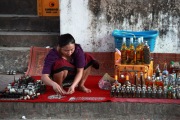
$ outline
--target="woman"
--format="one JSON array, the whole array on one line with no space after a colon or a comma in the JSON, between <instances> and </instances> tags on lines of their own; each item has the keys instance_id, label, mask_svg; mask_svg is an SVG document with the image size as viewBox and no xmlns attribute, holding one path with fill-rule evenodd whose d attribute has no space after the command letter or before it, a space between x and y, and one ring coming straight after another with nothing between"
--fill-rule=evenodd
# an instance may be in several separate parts
<instances>
[{"instance_id":1,"label":"woman","mask_svg":"<svg viewBox=\"0 0 180 120\"><path fill-rule=\"evenodd\" d=\"M59 36L58 46L57 47L50 50L45 59L44 65L43 67L42 74L41 78L44 83L53 87L54 91L61 95L66 94L71 94L75 92L75 87L78 86L78 89L84 92L89 93L91 92L91 90L85 87L84 84L91 70L91 66L97 69L99 68L99 64L98 63L92 56L88 54L83 52L83 50L80 45L75 43L75 40L72 35L68 34L64 34ZM67 92L62 88L67 85L71 85L70 86Z\"/></svg>"}]
</instances>

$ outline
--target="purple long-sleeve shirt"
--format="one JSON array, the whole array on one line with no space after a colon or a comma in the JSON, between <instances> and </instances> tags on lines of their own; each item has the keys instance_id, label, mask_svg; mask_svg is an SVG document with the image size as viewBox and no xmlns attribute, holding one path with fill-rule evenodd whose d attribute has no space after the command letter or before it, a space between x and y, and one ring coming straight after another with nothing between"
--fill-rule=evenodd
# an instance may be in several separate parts
<instances>
[{"instance_id":1,"label":"purple long-sleeve shirt","mask_svg":"<svg viewBox=\"0 0 180 120\"><path fill-rule=\"evenodd\" d=\"M63 59L60 55L58 51L57 52L56 48L54 48L50 50L46 57L44 61L44 65L43 67L42 74L50 74L52 71L53 66L56 61L57 60L62 58ZM75 44L75 50L71 57L72 57L72 59L71 64L72 64L77 68L83 68L85 65L85 57L84 52L80 45L79 44Z\"/></svg>"}]
</instances>

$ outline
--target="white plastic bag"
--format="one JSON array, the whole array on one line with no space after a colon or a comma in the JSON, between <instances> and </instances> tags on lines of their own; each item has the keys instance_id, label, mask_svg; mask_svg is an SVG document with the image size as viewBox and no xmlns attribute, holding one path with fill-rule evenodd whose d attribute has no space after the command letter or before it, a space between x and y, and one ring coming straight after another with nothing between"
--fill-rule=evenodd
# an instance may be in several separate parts
<instances>
[{"instance_id":1,"label":"white plastic bag","mask_svg":"<svg viewBox=\"0 0 180 120\"><path fill-rule=\"evenodd\" d=\"M100 89L106 90L110 90L111 89L111 85L114 81L114 78L112 77L107 73L106 72L100 80L99 79L98 85Z\"/></svg>"}]
</instances>

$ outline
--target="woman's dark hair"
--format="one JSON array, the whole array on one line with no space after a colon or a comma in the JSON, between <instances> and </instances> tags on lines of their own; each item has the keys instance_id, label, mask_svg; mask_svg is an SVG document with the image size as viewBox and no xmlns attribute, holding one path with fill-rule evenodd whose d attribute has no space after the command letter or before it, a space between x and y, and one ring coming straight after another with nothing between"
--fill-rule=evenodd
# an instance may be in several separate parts
<instances>
[{"instance_id":1,"label":"woman's dark hair","mask_svg":"<svg viewBox=\"0 0 180 120\"><path fill-rule=\"evenodd\" d=\"M58 43L59 47L62 47L67 45L71 43L71 44L75 44L75 40L73 36L71 34L67 33L68 34L63 34L59 36L58 37Z\"/></svg>"}]
</instances>

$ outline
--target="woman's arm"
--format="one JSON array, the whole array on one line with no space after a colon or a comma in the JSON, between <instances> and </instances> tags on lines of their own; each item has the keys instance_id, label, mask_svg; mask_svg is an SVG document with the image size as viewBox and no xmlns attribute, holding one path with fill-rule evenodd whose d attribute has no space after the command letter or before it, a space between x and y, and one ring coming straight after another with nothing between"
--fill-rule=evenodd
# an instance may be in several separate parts
<instances>
[{"instance_id":1,"label":"woman's arm","mask_svg":"<svg viewBox=\"0 0 180 120\"><path fill-rule=\"evenodd\" d=\"M53 81L49 78L49 74L42 74L41 79L42 80L44 84L51 86L53 86L53 82L55 81Z\"/></svg>"},{"instance_id":2,"label":"woman's arm","mask_svg":"<svg viewBox=\"0 0 180 120\"><path fill-rule=\"evenodd\" d=\"M57 93L58 93L62 95L62 94L66 94L66 91L63 90L60 86L61 85L59 85L55 82L49 78L49 74L42 74L41 79L45 85L47 85L52 86L54 91Z\"/></svg>"},{"instance_id":3,"label":"woman's arm","mask_svg":"<svg viewBox=\"0 0 180 120\"><path fill-rule=\"evenodd\" d=\"M77 68L77 72L75 77L74 80L73 84L72 84L74 87L78 85L78 84L82 78L84 70L84 68Z\"/></svg>"},{"instance_id":4,"label":"woman's arm","mask_svg":"<svg viewBox=\"0 0 180 120\"><path fill-rule=\"evenodd\" d=\"M82 78L84 70L84 68L77 68L77 73L74 79L73 83L69 89L68 92L68 94L71 94L75 92L74 88L75 90L75 88L78 84Z\"/></svg>"}]
</instances>

